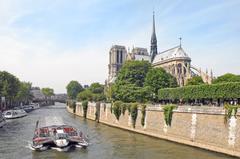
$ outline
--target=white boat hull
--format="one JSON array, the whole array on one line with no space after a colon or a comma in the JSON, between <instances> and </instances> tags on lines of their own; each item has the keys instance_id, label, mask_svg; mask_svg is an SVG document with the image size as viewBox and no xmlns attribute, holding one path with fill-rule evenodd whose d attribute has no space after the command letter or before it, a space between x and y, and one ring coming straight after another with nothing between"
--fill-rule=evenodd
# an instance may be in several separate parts
<instances>
[{"instance_id":1,"label":"white boat hull","mask_svg":"<svg viewBox=\"0 0 240 159\"><path fill-rule=\"evenodd\" d=\"M54 142L56 145L57 146L61 148L64 147L68 146L69 142L65 139L57 139L59 140L55 140Z\"/></svg>"},{"instance_id":2,"label":"white boat hull","mask_svg":"<svg viewBox=\"0 0 240 159\"><path fill-rule=\"evenodd\" d=\"M3 117L4 115L5 119L11 119L20 118L25 116L28 114L22 109L18 109L20 110L10 110L3 112Z\"/></svg>"}]
</instances>

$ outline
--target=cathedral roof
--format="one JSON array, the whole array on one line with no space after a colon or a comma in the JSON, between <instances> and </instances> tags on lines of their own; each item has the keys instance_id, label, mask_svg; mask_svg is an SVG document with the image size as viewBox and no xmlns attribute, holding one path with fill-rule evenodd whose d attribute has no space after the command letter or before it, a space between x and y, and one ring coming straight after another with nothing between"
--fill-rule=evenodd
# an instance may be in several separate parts
<instances>
[{"instance_id":1,"label":"cathedral roof","mask_svg":"<svg viewBox=\"0 0 240 159\"><path fill-rule=\"evenodd\" d=\"M160 53L156 55L153 61L153 64L164 63L164 62L178 59L182 59L191 60L189 56L186 53L181 46L176 46L176 47L169 49Z\"/></svg>"},{"instance_id":2,"label":"cathedral roof","mask_svg":"<svg viewBox=\"0 0 240 159\"><path fill-rule=\"evenodd\" d=\"M151 62L151 56L147 55L134 55L134 59L140 61L147 61Z\"/></svg>"},{"instance_id":3,"label":"cathedral roof","mask_svg":"<svg viewBox=\"0 0 240 159\"><path fill-rule=\"evenodd\" d=\"M146 48L134 47L136 48L133 48L131 53L135 55L148 55L148 52Z\"/></svg>"}]
</instances>

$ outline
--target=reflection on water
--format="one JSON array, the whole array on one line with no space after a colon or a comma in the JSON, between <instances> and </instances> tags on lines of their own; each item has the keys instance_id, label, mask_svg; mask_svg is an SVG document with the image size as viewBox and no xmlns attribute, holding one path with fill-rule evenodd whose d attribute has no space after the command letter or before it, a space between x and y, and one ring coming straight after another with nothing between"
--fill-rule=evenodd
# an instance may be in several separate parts
<instances>
[{"instance_id":1,"label":"reflection on water","mask_svg":"<svg viewBox=\"0 0 240 159\"><path fill-rule=\"evenodd\" d=\"M231 159L231 157L195 148L157 139L142 135L133 133L115 128L110 127L102 124L98 124L92 121L87 121L66 112L65 105L59 104L53 107L45 107L30 113L27 117L8 121L4 127L0 129L0 158L3 159L76 159L80 158L89 159L126 159L124 158L133 159L175 159ZM49 150L42 152L36 152L31 150L28 146L32 139L36 120L42 120L50 116L55 116L62 119L65 124L69 124L79 129L89 136L90 146L86 149L81 149L77 148L70 152L59 152L55 150Z\"/></svg>"}]
</instances>

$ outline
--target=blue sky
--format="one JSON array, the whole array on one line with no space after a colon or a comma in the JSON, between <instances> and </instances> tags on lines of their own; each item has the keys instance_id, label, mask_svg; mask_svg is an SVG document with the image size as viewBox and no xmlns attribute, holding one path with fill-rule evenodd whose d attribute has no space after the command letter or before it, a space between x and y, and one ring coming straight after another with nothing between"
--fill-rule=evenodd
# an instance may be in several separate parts
<instances>
[{"instance_id":1,"label":"blue sky","mask_svg":"<svg viewBox=\"0 0 240 159\"><path fill-rule=\"evenodd\" d=\"M89 84L97 81L103 83L107 76L108 53L110 48L113 44L117 44L124 45L131 48L135 46L150 48L150 39L152 28L152 13L154 8L156 15L156 27L158 42L158 50L161 51L175 46L179 44L179 37L183 37L183 46L188 55L192 58L192 65L203 70L212 69L215 76L230 72L240 75L240 48L239 44L240 40L240 0L201 0L197 1L189 0L123 0L119 1L107 0L8 0L0 0L0 70L6 70L14 74L24 81L31 81L34 85L42 87L53 87L57 93L61 92L65 92L65 87L70 80L77 80L83 84Z\"/></svg>"}]
</instances>

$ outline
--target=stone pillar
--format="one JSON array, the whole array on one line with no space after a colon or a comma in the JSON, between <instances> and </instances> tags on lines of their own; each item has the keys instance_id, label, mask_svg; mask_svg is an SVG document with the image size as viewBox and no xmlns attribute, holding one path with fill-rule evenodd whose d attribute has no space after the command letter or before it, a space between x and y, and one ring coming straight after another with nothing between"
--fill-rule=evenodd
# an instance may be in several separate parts
<instances>
[{"instance_id":1,"label":"stone pillar","mask_svg":"<svg viewBox=\"0 0 240 159\"><path fill-rule=\"evenodd\" d=\"M191 128L191 136L190 134L191 141L194 141L195 140L196 132L197 118L197 114L193 113L195 114L192 114Z\"/></svg>"},{"instance_id":2,"label":"stone pillar","mask_svg":"<svg viewBox=\"0 0 240 159\"><path fill-rule=\"evenodd\" d=\"M235 145L236 139L236 134L237 120L235 116L233 115L232 115L229 122L229 130L228 141L228 145L232 147L236 146Z\"/></svg>"}]
</instances>

